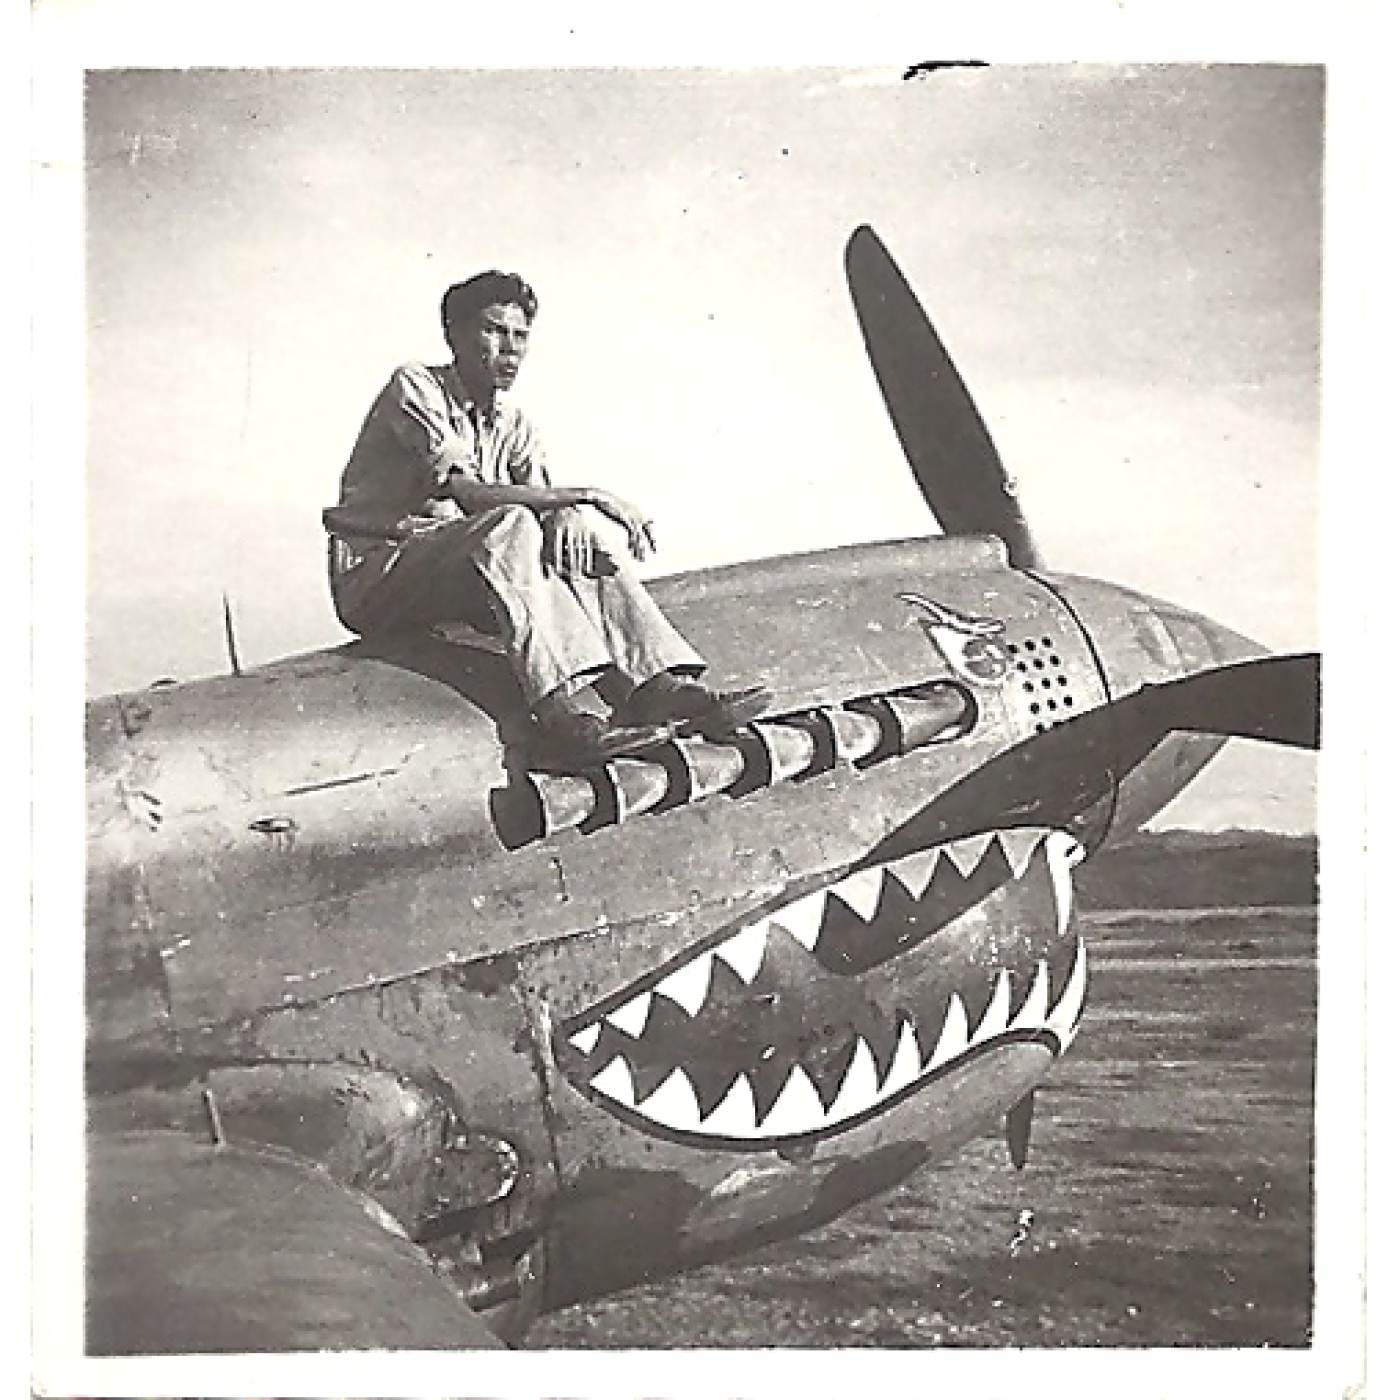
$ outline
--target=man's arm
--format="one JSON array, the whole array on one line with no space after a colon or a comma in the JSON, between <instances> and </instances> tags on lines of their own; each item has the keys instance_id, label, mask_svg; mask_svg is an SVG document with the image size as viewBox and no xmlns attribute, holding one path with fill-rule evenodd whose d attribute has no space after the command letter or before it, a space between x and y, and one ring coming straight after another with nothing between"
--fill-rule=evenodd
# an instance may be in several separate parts
<instances>
[{"instance_id":1,"label":"man's arm","mask_svg":"<svg viewBox=\"0 0 1400 1400\"><path fill-rule=\"evenodd\" d=\"M655 547L651 522L633 505L610 492L594 487L565 487L479 482L459 469L452 469L447 474L444 489L466 513L471 514L504 505L522 505L542 514L590 505L626 530L632 554L640 560Z\"/></svg>"},{"instance_id":2,"label":"man's arm","mask_svg":"<svg viewBox=\"0 0 1400 1400\"><path fill-rule=\"evenodd\" d=\"M522 505L541 513L568 507L592 504L590 488L548 486L508 483L482 483L454 466L448 471L443 490L467 513L475 513L506 505Z\"/></svg>"}]
</instances>

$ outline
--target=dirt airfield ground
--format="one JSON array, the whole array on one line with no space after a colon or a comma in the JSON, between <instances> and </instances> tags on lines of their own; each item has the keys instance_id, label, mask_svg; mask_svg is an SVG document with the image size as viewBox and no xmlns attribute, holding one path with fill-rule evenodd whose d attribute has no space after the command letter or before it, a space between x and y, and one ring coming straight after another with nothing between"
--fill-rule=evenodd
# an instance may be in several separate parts
<instances>
[{"instance_id":1,"label":"dirt airfield ground","mask_svg":"<svg viewBox=\"0 0 1400 1400\"><path fill-rule=\"evenodd\" d=\"M1312 1124L1316 971L1316 910L1297 907L1268 910L1119 911L1082 914L1091 953L1090 1005L1078 1041L1039 1096L1029 1163L1017 1173L1000 1137L988 1137L810 1237L542 1319L526 1341L530 1349L721 1347L1300 1347L1309 1345L1312 1301ZM1019 1214L1035 1214L1024 1243L1012 1249Z\"/></svg>"}]
</instances>

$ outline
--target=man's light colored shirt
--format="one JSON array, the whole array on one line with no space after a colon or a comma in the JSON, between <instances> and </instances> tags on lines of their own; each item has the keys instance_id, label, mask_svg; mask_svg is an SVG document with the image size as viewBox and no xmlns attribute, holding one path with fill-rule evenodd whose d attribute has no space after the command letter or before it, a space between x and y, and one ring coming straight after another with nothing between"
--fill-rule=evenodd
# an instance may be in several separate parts
<instances>
[{"instance_id":1,"label":"man's light colored shirt","mask_svg":"<svg viewBox=\"0 0 1400 1400\"><path fill-rule=\"evenodd\" d=\"M341 479L340 503L322 514L327 529L334 535L367 543L371 539L392 540L464 515L444 487L453 469L483 484L550 485L542 445L527 418L515 407L499 403L489 417L468 395L454 367L411 363L399 366L377 398L362 427Z\"/></svg>"}]
</instances>

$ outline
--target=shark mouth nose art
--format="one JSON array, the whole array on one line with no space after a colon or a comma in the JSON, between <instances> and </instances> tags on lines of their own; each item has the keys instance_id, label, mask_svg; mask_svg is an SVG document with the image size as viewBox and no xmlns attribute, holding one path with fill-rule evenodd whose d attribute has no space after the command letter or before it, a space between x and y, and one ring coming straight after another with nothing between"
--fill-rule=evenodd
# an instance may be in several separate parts
<instances>
[{"instance_id":1,"label":"shark mouth nose art","mask_svg":"<svg viewBox=\"0 0 1400 1400\"><path fill-rule=\"evenodd\" d=\"M553 1056L572 1087L631 1126L680 1143L744 1150L819 1140L867 1122L973 1060L1003 1045L1033 1041L1057 1056L1069 1046L1078 1027L1088 983L1083 942L1071 933L1072 869L1085 855L1077 840L1060 830L1026 827L976 834L865 869L746 917L618 991L556 1024Z\"/></svg>"}]
</instances>

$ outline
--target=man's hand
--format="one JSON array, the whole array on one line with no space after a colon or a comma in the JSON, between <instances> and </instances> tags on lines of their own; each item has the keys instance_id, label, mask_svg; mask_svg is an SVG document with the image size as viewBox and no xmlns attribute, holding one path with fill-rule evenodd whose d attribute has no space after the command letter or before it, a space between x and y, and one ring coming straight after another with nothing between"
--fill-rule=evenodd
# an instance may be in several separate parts
<instances>
[{"instance_id":1,"label":"man's hand","mask_svg":"<svg viewBox=\"0 0 1400 1400\"><path fill-rule=\"evenodd\" d=\"M639 509L612 493L598 489L590 489L588 495L587 503L593 506L625 529L627 533L631 552L638 561L645 559L656 547L653 531L653 522L646 518Z\"/></svg>"},{"instance_id":2,"label":"man's hand","mask_svg":"<svg viewBox=\"0 0 1400 1400\"><path fill-rule=\"evenodd\" d=\"M593 530L583 509L576 505L550 511L543 520L546 565L565 577L600 576L616 572L616 565L603 542Z\"/></svg>"}]
</instances>

